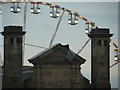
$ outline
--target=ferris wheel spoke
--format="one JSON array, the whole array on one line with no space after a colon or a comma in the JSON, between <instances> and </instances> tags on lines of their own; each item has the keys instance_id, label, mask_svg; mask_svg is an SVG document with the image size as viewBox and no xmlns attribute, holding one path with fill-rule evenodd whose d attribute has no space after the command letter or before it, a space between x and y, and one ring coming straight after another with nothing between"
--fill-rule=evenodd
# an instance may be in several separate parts
<instances>
[{"instance_id":1,"label":"ferris wheel spoke","mask_svg":"<svg viewBox=\"0 0 120 90\"><path fill-rule=\"evenodd\" d=\"M55 30L52 36L52 38L50 42L49 46L50 48L54 40L59 27L64 13L64 10L63 10L61 15L60 16Z\"/></svg>"},{"instance_id":2,"label":"ferris wheel spoke","mask_svg":"<svg viewBox=\"0 0 120 90\"><path fill-rule=\"evenodd\" d=\"M118 61L111 65L109 68L111 68L119 63L120 63L120 60L118 60Z\"/></svg>"},{"instance_id":3,"label":"ferris wheel spoke","mask_svg":"<svg viewBox=\"0 0 120 90\"><path fill-rule=\"evenodd\" d=\"M78 54L82 53L81 52L89 42L90 40L90 38L89 38L82 47L77 53Z\"/></svg>"}]
</instances>

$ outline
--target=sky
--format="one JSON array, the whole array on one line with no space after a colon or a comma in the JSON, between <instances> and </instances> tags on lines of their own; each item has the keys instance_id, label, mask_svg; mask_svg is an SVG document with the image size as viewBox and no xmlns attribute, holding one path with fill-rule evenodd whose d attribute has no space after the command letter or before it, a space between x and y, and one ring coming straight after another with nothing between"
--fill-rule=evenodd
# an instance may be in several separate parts
<instances>
[{"instance_id":1,"label":"sky","mask_svg":"<svg viewBox=\"0 0 120 90\"><path fill-rule=\"evenodd\" d=\"M116 42L117 45L118 43L118 5L117 0L113 2L112 1L110 2L86 2L77 2L76 0L73 2L52 2L50 3L56 4L63 7L71 10L72 11L80 13L78 14L80 15L95 23L98 27L101 27L110 28L110 33L114 34L114 35L111 39ZM56 26L58 19L54 19L49 16L49 12L50 12L49 6L41 5L41 13L37 15L34 15L30 13L30 5L28 2L27 6L27 10L26 27L25 43L27 43L40 46L48 47ZM89 38L88 37L85 33L85 21L84 21L81 19L79 19L79 21L78 25L73 26L68 24L68 14L69 13L65 12L63 17L59 28L54 41L53 44L60 43L64 45L69 44L71 50L73 50L76 54L79 50ZM10 12L10 3L5 3L7 4L3 4L2 9L2 15L0 15L0 18L2 22L0 24L0 32L4 31L3 30L3 27L6 26L10 25L23 26L23 21L24 21L23 17L24 15L23 11L25 10L23 8L24 6L22 2L21 7L21 11L19 14L15 14ZM82 69L81 71L84 76L89 79L90 79L90 75L91 71L90 69L91 65L90 62L91 64L91 43L89 42L88 44L79 55L86 59L86 60L85 64L82 65ZM32 65L27 60L40 52L45 49L43 49L29 46L25 46L24 53L24 65ZM113 89L118 87L118 64L110 69L111 81ZM111 66L114 62L115 64L114 57L114 47L115 46L111 45L110 49L110 64ZM0 35L0 45L3 45L3 37L4 36ZM2 57L2 61L3 59L3 49L4 48L0 47L0 53ZM41 0L43 1L45 0Z\"/></svg>"}]
</instances>

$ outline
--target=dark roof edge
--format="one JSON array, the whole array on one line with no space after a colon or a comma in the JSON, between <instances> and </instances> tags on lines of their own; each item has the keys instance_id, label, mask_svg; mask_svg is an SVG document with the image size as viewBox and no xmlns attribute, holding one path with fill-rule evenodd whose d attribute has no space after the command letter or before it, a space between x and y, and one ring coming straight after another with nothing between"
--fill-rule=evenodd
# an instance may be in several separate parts
<instances>
[{"instance_id":1,"label":"dark roof edge","mask_svg":"<svg viewBox=\"0 0 120 90\"><path fill-rule=\"evenodd\" d=\"M54 48L57 48L59 46L63 48L65 48L69 50L70 50L68 43L67 45L63 45L60 43L56 43L58 44L54 44L51 48L46 49L34 56L27 60L31 63L34 64L36 58L39 57L39 56L44 54ZM75 57L74 58L81 62L81 64L85 63L86 60L74 52L75 53ZM72 50L71 49L71 51L72 51Z\"/></svg>"}]
</instances>

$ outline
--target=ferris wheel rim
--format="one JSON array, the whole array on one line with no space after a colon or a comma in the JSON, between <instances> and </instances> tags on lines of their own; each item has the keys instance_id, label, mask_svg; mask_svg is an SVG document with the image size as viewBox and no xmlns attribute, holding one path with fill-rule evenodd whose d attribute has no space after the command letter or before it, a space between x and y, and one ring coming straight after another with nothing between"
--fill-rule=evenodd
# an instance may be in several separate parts
<instances>
[{"instance_id":1,"label":"ferris wheel rim","mask_svg":"<svg viewBox=\"0 0 120 90\"><path fill-rule=\"evenodd\" d=\"M67 12L77 16L79 18L83 20L87 23L88 23L93 27L98 29L98 26L94 25L96 24L92 22L87 19L76 12L73 11L68 9L55 4L53 4L46 2L33 1L29 1L29 2L26 0L18 1L14 0L10 1L7 1L3 0L5 1L0 1L0 5L2 3L8 3L15 2L26 3L24 2L29 3L38 3L44 5L46 5L58 8L61 10L63 10Z\"/></svg>"}]
</instances>

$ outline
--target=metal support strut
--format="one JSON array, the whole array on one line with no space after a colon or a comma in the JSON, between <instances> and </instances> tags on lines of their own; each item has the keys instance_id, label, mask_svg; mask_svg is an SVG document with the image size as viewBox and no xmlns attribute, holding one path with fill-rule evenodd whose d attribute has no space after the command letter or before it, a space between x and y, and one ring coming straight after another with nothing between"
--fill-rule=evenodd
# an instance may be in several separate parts
<instances>
[{"instance_id":1,"label":"metal support strut","mask_svg":"<svg viewBox=\"0 0 120 90\"><path fill-rule=\"evenodd\" d=\"M50 48L52 44L57 32L61 21L64 13L64 10L63 10L61 15L60 16L55 30L53 34L52 38L50 42L49 47Z\"/></svg>"},{"instance_id":2,"label":"metal support strut","mask_svg":"<svg viewBox=\"0 0 120 90\"><path fill-rule=\"evenodd\" d=\"M120 63L120 60L117 60L117 62L111 65L109 68L111 68L117 64Z\"/></svg>"},{"instance_id":3,"label":"metal support strut","mask_svg":"<svg viewBox=\"0 0 120 90\"><path fill-rule=\"evenodd\" d=\"M90 38L89 38L82 47L77 53L78 54L81 52L88 43L90 40Z\"/></svg>"}]
</instances>

